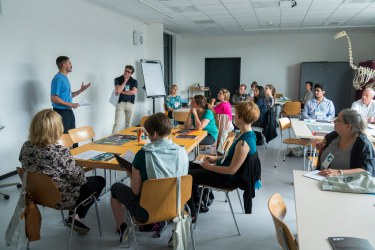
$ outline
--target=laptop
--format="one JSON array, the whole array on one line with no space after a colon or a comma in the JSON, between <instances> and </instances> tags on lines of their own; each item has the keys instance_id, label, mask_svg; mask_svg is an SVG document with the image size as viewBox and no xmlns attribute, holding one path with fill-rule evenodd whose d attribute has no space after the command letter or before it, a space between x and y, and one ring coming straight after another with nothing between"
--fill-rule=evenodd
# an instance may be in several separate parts
<instances>
[{"instance_id":1,"label":"laptop","mask_svg":"<svg viewBox=\"0 0 375 250\"><path fill-rule=\"evenodd\" d=\"M115 157L119 164L121 168L125 168L127 171L132 172L132 163L129 162L118 154L114 154Z\"/></svg>"}]
</instances>

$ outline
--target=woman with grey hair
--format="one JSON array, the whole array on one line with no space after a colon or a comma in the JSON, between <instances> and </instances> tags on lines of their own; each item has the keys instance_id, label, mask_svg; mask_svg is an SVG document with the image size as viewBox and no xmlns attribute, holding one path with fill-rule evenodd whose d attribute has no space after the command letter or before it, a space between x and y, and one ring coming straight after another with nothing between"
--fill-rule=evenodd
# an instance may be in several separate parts
<instances>
[{"instance_id":1,"label":"woman with grey hair","mask_svg":"<svg viewBox=\"0 0 375 250\"><path fill-rule=\"evenodd\" d=\"M321 153L318 160L318 165L317 169L321 170L320 175L327 176L335 176L364 171L368 171L373 176L375 176L375 156L374 147L365 134L367 123L363 117L354 109L344 109L339 114L337 118L334 122L334 131L326 135L322 144L317 146Z\"/></svg>"}]
</instances>

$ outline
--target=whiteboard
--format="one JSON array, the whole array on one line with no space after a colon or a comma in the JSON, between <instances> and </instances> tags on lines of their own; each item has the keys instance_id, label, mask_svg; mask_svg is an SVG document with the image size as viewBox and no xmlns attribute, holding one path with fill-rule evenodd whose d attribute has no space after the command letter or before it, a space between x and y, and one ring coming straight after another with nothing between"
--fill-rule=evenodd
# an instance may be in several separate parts
<instances>
[{"instance_id":1,"label":"whiteboard","mask_svg":"<svg viewBox=\"0 0 375 250\"><path fill-rule=\"evenodd\" d=\"M166 95L163 74L162 69L161 62L156 60L147 60L141 59L141 65L144 82L145 86L146 94L147 97L161 97Z\"/></svg>"}]
</instances>

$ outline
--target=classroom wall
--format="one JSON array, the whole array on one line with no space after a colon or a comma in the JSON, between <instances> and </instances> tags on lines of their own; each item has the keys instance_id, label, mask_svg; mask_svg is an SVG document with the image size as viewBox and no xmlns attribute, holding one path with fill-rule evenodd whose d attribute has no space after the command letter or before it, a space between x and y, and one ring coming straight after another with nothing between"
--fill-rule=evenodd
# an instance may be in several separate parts
<instances>
[{"instance_id":1,"label":"classroom wall","mask_svg":"<svg viewBox=\"0 0 375 250\"><path fill-rule=\"evenodd\" d=\"M194 83L204 83L205 75L205 58L232 57L241 57L241 83L246 84L250 88L251 82L255 80L261 85L272 84L276 87L278 93L282 93L293 99L298 98L299 91L300 71L300 62L327 61L348 61L348 55L347 40L343 38L334 41L333 37L336 32L326 33L321 33L305 34L307 33L280 35L282 34L249 36L227 37L187 38L177 37L176 50L176 78L175 82L179 84L183 96L187 96L187 88ZM366 32L348 32L352 42L353 51L353 55L355 63L371 59L375 59L375 47L373 42L375 39L375 34ZM215 97L217 93L211 93Z\"/></svg>"},{"instance_id":2,"label":"classroom wall","mask_svg":"<svg viewBox=\"0 0 375 250\"><path fill-rule=\"evenodd\" d=\"M73 66L73 71L68 75L73 91L78 90L82 81L92 83L91 87L82 94L74 99L79 102L83 97L93 104L87 107L79 107L75 112L77 126L92 125L96 133L96 139L111 133L114 119L115 108L108 101L113 88L113 79L122 74L126 64L131 64L135 66L135 78L141 78L141 71L136 62L140 59L154 59L163 61L163 26L159 24L146 25L136 20L128 18L84 1L70 0L59 1L55 0L14 0L1 2L0 23L0 66L1 70L0 79L0 119L7 127L0 132L0 176L15 170L15 167L20 165L18 158L20 149L23 143L27 139L29 123L34 114L41 109L50 108L50 83L53 77L58 72L55 62L56 56L65 55L70 56ZM150 100L146 100L144 90L139 85L133 124L138 124L140 117L149 113L152 108ZM145 44L133 46L133 30L143 31ZM157 111L163 110L158 106Z\"/></svg>"}]
</instances>

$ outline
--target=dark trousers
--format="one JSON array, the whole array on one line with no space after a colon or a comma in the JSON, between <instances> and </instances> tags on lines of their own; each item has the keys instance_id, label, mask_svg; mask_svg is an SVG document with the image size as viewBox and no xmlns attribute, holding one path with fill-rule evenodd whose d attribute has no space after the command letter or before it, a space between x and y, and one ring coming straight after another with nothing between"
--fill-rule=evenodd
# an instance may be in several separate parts
<instances>
[{"instance_id":1,"label":"dark trousers","mask_svg":"<svg viewBox=\"0 0 375 250\"><path fill-rule=\"evenodd\" d=\"M111 194L112 198L119 200L127 209L132 217L136 218L137 221L141 222L145 222L148 220L149 216L148 217L148 212L139 205L139 196L134 194L131 188L128 186L120 182L117 182L111 186Z\"/></svg>"},{"instance_id":2,"label":"dark trousers","mask_svg":"<svg viewBox=\"0 0 375 250\"><path fill-rule=\"evenodd\" d=\"M190 162L189 165L189 175L192 175L193 179L192 192L192 196L188 202L188 204L192 212L192 216L195 216L196 212L195 207L199 205L200 194L199 189L199 185L205 185L220 188L232 188L239 187L235 178L228 175L216 173L208 170L203 169L199 164L194 163Z\"/></svg>"},{"instance_id":3,"label":"dark trousers","mask_svg":"<svg viewBox=\"0 0 375 250\"><path fill-rule=\"evenodd\" d=\"M215 143L215 140L213 136L209 134L207 134L207 136L198 144L201 145L211 145Z\"/></svg>"},{"instance_id":4,"label":"dark trousers","mask_svg":"<svg viewBox=\"0 0 375 250\"><path fill-rule=\"evenodd\" d=\"M68 130L76 128L75 121L75 117L73 111L70 109L65 109L53 108L53 110L57 112L62 118L63 125L64 129L64 134L68 134ZM78 144L76 142L74 145L73 143L73 148L79 147L78 146Z\"/></svg>"},{"instance_id":5,"label":"dark trousers","mask_svg":"<svg viewBox=\"0 0 375 250\"><path fill-rule=\"evenodd\" d=\"M90 177L86 177L87 181L84 185L81 186L80 191L80 195L76 202L75 206L76 206L83 201L88 198L91 194L95 193L94 195L97 199L105 186L106 181L103 177L99 176L92 176ZM77 213L80 218L85 218L86 215L89 209L93 203L94 202L93 200L77 208ZM74 212L70 211L69 215L74 214L72 213Z\"/></svg>"}]
</instances>

